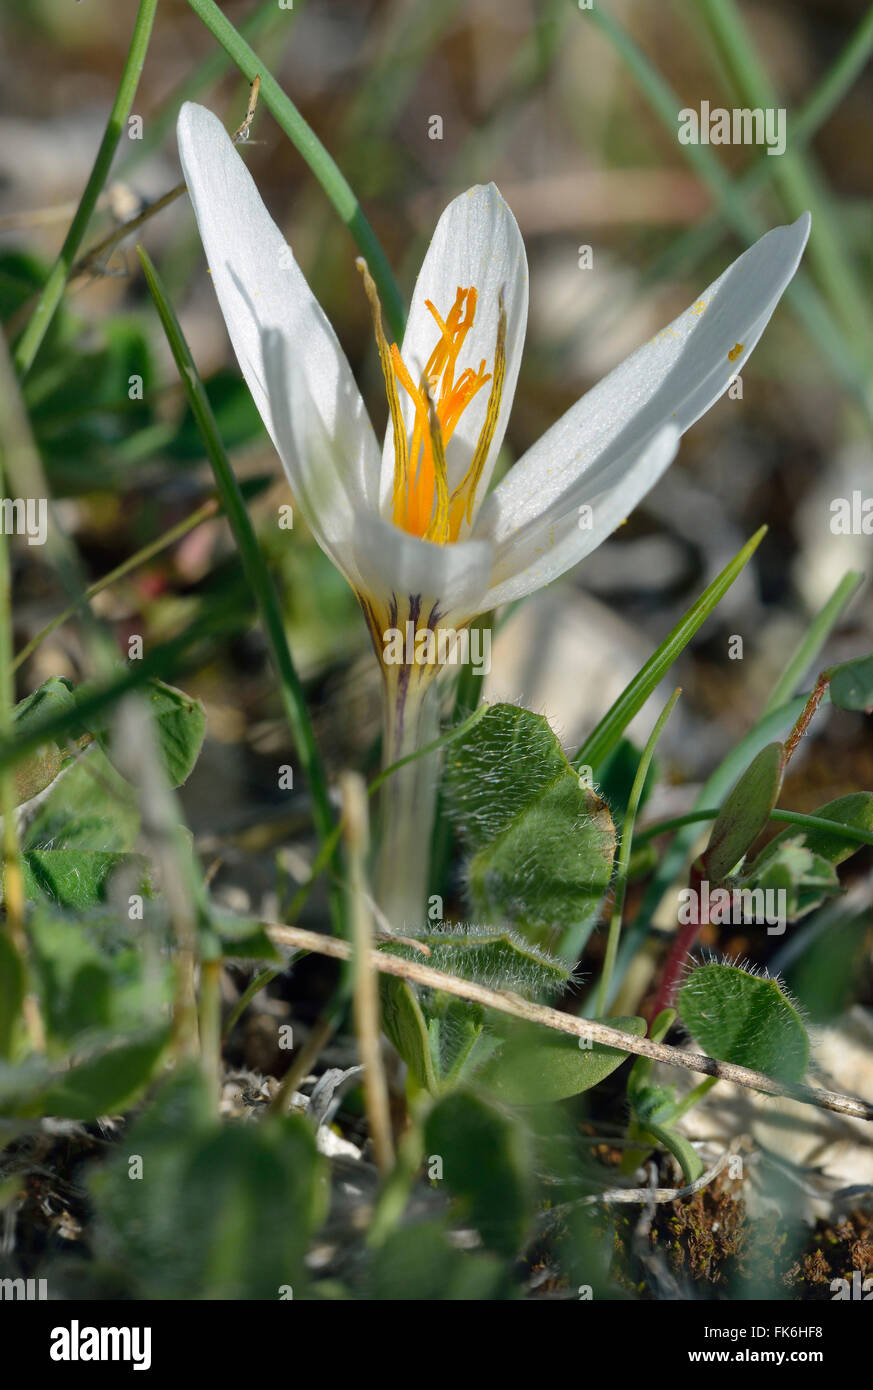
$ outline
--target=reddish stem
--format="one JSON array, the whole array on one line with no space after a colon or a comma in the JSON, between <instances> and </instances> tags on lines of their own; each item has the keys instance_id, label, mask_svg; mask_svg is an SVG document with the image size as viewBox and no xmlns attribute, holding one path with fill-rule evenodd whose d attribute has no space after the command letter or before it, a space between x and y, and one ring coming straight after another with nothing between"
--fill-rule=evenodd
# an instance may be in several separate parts
<instances>
[{"instance_id":1,"label":"reddish stem","mask_svg":"<svg viewBox=\"0 0 873 1390\"><path fill-rule=\"evenodd\" d=\"M708 912L701 921L699 910L703 872L702 861L696 860L692 867L688 886L695 892L697 907L692 910L691 921L678 924L662 974L655 1000L649 1014L650 1023L664 1009L672 1006L675 992L687 958L697 939L701 927L708 918Z\"/></svg>"},{"instance_id":2,"label":"reddish stem","mask_svg":"<svg viewBox=\"0 0 873 1390\"><path fill-rule=\"evenodd\" d=\"M830 671L825 671L820 674L805 706L784 746L784 761L786 765L795 751L801 739L805 734L811 721L819 706L830 681Z\"/></svg>"}]
</instances>

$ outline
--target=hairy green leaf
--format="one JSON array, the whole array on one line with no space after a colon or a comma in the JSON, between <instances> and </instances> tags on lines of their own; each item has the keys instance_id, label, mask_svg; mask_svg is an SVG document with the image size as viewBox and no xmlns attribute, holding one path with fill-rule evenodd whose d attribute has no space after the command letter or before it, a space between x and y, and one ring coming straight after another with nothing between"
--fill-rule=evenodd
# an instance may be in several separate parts
<instances>
[{"instance_id":1,"label":"hairy green leaf","mask_svg":"<svg viewBox=\"0 0 873 1390\"><path fill-rule=\"evenodd\" d=\"M493 1028L504 1041L501 1051L489 1059L476 1074L476 1082L497 1098L512 1104L536 1104L560 1100L592 1088L612 1073L630 1055L620 1050L594 1043L590 1047L580 1046L584 1040L533 1024L504 1019L498 1021L492 1016ZM642 1018L622 1017L604 1020L609 1026L638 1037L645 1036L646 1024Z\"/></svg>"},{"instance_id":2,"label":"hairy green leaf","mask_svg":"<svg viewBox=\"0 0 873 1390\"><path fill-rule=\"evenodd\" d=\"M800 1016L775 979L753 974L737 966L710 961L693 969L679 990L678 1005L680 1018L698 1045L709 1055L719 1060L756 1070L788 1082L800 1082L807 1069L809 1058L809 1039Z\"/></svg>"},{"instance_id":3,"label":"hairy green leaf","mask_svg":"<svg viewBox=\"0 0 873 1390\"><path fill-rule=\"evenodd\" d=\"M550 939L570 926L589 923L597 913L610 880L615 849L615 831L607 806L571 767L545 717L506 704L493 706L464 740L458 740L446 755L447 800L472 854L468 875L470 892L478 916L487 921L510 919L542 939Z\"/></svg>"},{"instance_id":4,"label":"hairy green leaf","mask_svg":"<svg viewBox=\"0 0 873 1390\"><path fill-rule=\"evenodd\" d=\"M121 1152L89 1177L96 1215L97 1254L123 1269L136 1298L279 1299L288 1288L294 1297L302 1293L304 1248L325 1213L323 1162L317 1153L313 1130L302 1116L293 1115L249 1125L218 1125L213 1119L201 1078L185 1068L172 1077L132 1127ZM139 1160L140 1167L131 1174L131 1156Z\"/></svg>"},{"instance_id":5,"label":"hairy green leaf","mask_svg":"<svg viewBox=\"0 0 873 1390\"><path fill-rule=\"evenodd\" d=\"M23 855L23 870L25 893L30 900L50 902L59 906L81 911L106 902L110 881L116 873L127 873L130 893L150 894L149 862L140 854L77 850L34 850Z\"/></svg>"},{"instance_id":6,"label":"hairy green leaf","mask_svg":"<svg viewBox=\"0 0 873 1390\"><path fill-rule=\"evenodd\" d=\"M817 906L826 898L838 894L841 890L839 879L833 866L826 858L811 851L804 843L804 834L796 835L782 840L777 850L758 867L754 866L738 880L744 890L785 893L785 916L793 920L800 918Z\"/></svg>"}]
</instances>

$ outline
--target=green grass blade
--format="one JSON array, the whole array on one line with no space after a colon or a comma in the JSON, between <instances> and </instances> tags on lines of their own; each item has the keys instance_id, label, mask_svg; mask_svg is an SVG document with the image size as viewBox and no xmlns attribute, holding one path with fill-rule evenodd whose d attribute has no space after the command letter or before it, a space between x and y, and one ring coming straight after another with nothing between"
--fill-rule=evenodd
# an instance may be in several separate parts
<instances>
[{"instance_id":1,"label":"green grass blade","mask_svg":"<svg viewBox=\"0 0 873 1390\"><path fill-rule=\"evenodd\" d=\"M699 795L694 810L685 820L686 831L679 833L661 861L657 872L648 888L634 923L624 934L613 978L611 1005L633 959L648 934L649 926L661 900L682 868L684 861L697 836L695 812L700 808L708 808L720 803L740 774L758 752L769 742L784 735L793 725L807 704L807 696L800 696L760 721L732 751L706 782Z\"/></svg>"},{"instance_id":2,"label":"green grass blade","mask_svg":"<svg viewBox=\"0 0 873 1390\"><path fill-rule=\"evenodd\" d=\"M384 252L351 187L331 156L272 75L222 12L213 0L187 0L190 6L248 79L261 76L260 98L271 112L279 125L309 166L352 236L360 252L366 260L379 292L386 318L393 334L398 341L402 338L405 313L403 301Z\"/></svg>"},{"instance_id":3,"label":"green grass blade","mask_svg":"<svg viewBox=\"0 0 873 1390\"><path fill-rule=\"evenodd\" d=\"M776 684L762 712L766 716L790 700L796 688L821 651L834 626L863 581L864 576L860 572L849 571L841 580L831 596L811 624Z\"/></svg>"},{"instance_id":4,"label":"green grass blade","mask_svg":"<svg viewBox=\"0 0 873 1390\"><path fill-rule=\"evenodd\" d=\"M30 369L60 301L70 272L111 165L119 141L129 116L147 51L158 0L141 0L123 72L109 118L91 173L56 262L51 271L31 317L17 345L14 355L15 370L23 377Z\"/></svg>"},{"instance_id":5,"label":"green grass blade","mask_svg":"<svg viewBox=\"0 0 873 1390\"><path fill-rule=\"evenodd\" d=\"M744 770L765 745L784 736L793 726L807 705L808 695L800 695L760 719L749 733L737 743L702 786L693 809L718 806ZM684 860L694 843L697 833L691 824L684 832L680 832L659 865L659 869L647 891L640 912L640 920L646 920L654 913L662 896L681 869Z\"/></svg>"},{"instance_id":6,"label":"green grass blade","mask_svg":"<svg viewBox=\"0 0 873 1390\"><path fill-rule=\"evenodd\" d=\"M866 66L873 52L873 4L871 6L825 75L821 78L812 95L800 112L792 133L792 142L795 147L806 145L824 124Z\"/></svg>"},{"instance_id":7,"label":"green grass blade","mask_svg":"<svg viewBox=\"0 0 873 1390\"><path fill-rule=\"evenodd\" d=\"M14 979L23 977L27 946L24 930L24 891L16 811L17 797L13 769L8 766L0 769L0 815L2 819L2 834L0 838L0 888L4 909L4 920L0 929L3 939L3 967ZM9 536L4 526L0 526L0 740L9 740L12 734L15 685L13 665L12 586L12 569ZM10 978L4 993L0 1056L5 1061L13 1047L24 989L17 990ZM0 400L0 488L4 493L9 485L9 456L16 446L14 421L10 420L10 400L4 395ZM31 1027L30 1045L37 1046L40 1041L37 1030ZM0 347L6 364L6 341Z\"/></svg>"},{"instance_id":8,"label":"green grass blade","mask_svg":"<svg viewBox=\"0 0 873 1390\"><path fill-rule=\"evenodd\" d=\"M616 743L625 729L706 619L729 589L757 548L768 529L762 526L685 613L680 621L632 680L586 740L572 760L574 768L586 765L596 768Z\"/></svg>"}]
</instances>

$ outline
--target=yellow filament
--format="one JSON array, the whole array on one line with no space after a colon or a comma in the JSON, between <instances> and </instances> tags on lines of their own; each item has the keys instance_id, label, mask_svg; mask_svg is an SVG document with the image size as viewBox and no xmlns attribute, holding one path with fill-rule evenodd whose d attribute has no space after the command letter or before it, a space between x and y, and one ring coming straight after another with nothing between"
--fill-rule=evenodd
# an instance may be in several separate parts
<instances>
[{"instance_id":1,"label":"yellow filament","mask_svg":"<svg viewBox=\"0 0 873 1390\"><path fill-rule=\"evenodd\" d=\"M374 318L390 408L395 449L395 461L392 512L394 523L414 535L443 544L457 539L465 512L469 520L497 422L505 373L506 318L502 291L493 378L482 359L477 369L468 366L456 377L460 352L476 316L477 294L475 288L458 287L453 305L444 320L431 300L424 301L440 332L417 386L394 343L389 348L382 331L381 310ZM467 406L488 381L492 381L485 421L467 474L449 498L445 449ZM398 402L397 386L403 387L413 406L412 432L409 441ZM364 279L371 305L378 304L375 286L371 288Z\"/></svg>"},{"instance_id":2,"label":"yellow filament","mask_svg":"<svg viewBox=\"0 0 873 1390\"><path fill-rule=\"evenodd\" d=\"M391 417L395 454L394 505L395 513L400 499L405 496L408 484L408 443L397 390L397 386L391 359L391 351L383 329L381 304L377 289L364 258L360 256L355 263L362 276L372 318Z\"/></svg>"},{"instance_id":3,"label":"yellow filament","mask_svg":"<svg viewBox=\"0 0 873 1390\"><path fill-rule=\"evenodd\" d=\"M507 321L502 288L499 297L499 315L493 379L484 421L469 470L462 481L452 494L450 516L450 539L456 540L465 512L467 523L471 523L476 492L483 472L498 420L506 367L506 333Z\"/></svg>"}]
</instances>

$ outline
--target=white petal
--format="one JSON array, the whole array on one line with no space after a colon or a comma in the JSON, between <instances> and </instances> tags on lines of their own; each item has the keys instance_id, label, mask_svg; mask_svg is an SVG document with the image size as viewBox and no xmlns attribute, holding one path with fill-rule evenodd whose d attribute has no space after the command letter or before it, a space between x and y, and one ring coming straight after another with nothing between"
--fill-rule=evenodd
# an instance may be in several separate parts
<instances>
[{"instance_id":1,"label":"white petal","mask_svg":"<svg viewBox=\"0 0 873 1390\"><path fill-rule=\"evenodd\" d=\"M667 424L641 445L633 446L620 457L612 457L610 467L599 474L599 482L585 475L544 513L523 523L496 545L491 587L484 601L487 608L519 598L554 580L592 552L617 528L666 471L675 456L680 436L676 426ZM591 509L590 515L579 513L583 503ZM477 525L476 534L486 535L488 530Z\"/></svg>"},{"instance_id":2,"label":"white petal","mask_svg":"<svg viewBox=\"0 0 873 1390\"><path fill-rule=\"evenodd\" d=\"M295 441L278 423L271 391L265 368L263 342L266 333L279 333L301 366L309 400L330 438L342 434L345 444L354 443L343 455L342 487L354 505L377 505L379 467L378 450L353 376L332 327L312 293L285 240L265 208L253 180L219 119L204 107L186 102L180 110L177 131L182 165L218 299L240 367L262 417L294 485L303 461L295 457Z\"/></svg>"},{"instance_id":3,"label":"white petal","mask_svg":"<svg viewBox=\"0 0 873 1390\"><path fill-rule=\"evenodd\" d=\"M277 444L295 500L318 543L358 592L361 588L361 576L355 567L352 540L362 516L377 514L349 483L351 477L378 469L378 444L351 376L344 373L337 384L332 420L313 402L304 354L291 348L281 330L268 329L263 332L263 373L266 391L272 405Z\"/></svg>"},{"instance_id":4,"label":"white petal","mask_svg":"<svg viewBox=\"0 0 873 1390\"><path fill-rule=\"evenodd\" d=\"M645 439L663 424L673 421L681 434L714 403L745 364L798 265L809 233L810 217L806 213L792 225L771 230L741 256L681 315L594 387L533 445L492 493L480 518L486 534L499 541L523 521L544 512L581 476L588 473L594 486L599 486L598 472L613 456L623 457L629 445Z\"/></svg>"},{"instance_id":5,"label":"white petal","mask_svg":"<svg viewBox=\"0 0 873 1390\"><path fill-rule=\"evenodd\" d=\"M493 553L491 545L484 541L461 541L454 544L441 545L421 540L370 511L359 518L354 541L354 564L359 577L358 592L385 610L395 603L400 614L407 614L412 600L413 612L425 623L459 627L485 609L484 599L491 573Z\"/></svg>"},{"instance_id":6,"label":"white petal","mask_svg":"<svg viewBox=\"0 0 873 1390\"><path fill-rule=\"evenodd\" d=\"M506 429L517 380L527 321L528 299L528 272L523 240L512 212L493 183L475 186L452 201L441 215L417 279L401 353L416 383L439 338L439 330L424 301L430 300L443 320L453 305L458 287L477 289L477 313L460 355L456 378L467 365L477 369L484 357L489 371L493 368L499 313L499 295L502 288L507 318L506 373L496 431L477 496L483 496ZM482 387L462 415L446 451L450 490L456 486L467 471L485 418L490 388L490 382ZM385 512L392 494L394 473L394 444L389 424L383 452L381 496ZM399 391L407 425L410 430L414 412L405 391Z\"/></svg>"}]
</instances>

